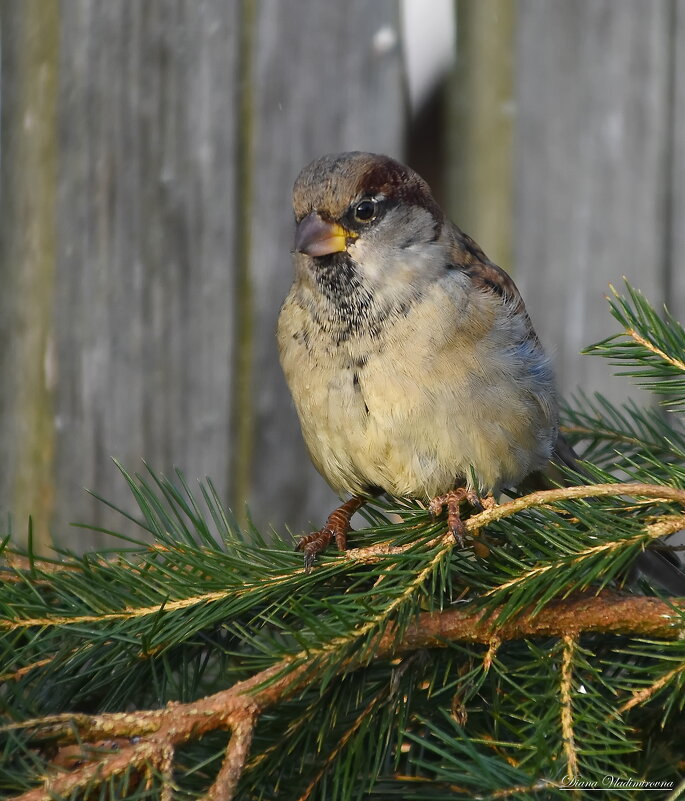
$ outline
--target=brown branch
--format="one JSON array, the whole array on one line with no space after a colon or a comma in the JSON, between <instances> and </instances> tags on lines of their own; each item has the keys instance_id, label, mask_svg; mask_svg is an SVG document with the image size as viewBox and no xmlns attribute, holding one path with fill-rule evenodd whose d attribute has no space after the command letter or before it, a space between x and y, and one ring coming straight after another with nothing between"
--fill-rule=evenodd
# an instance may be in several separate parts
<instances>
[{"instance_id":1,"label":"brown branch","mask_svg":"<svg viewBox=\"0 0 685 801\"><path fill-rule=\"evenodd\" d=\"M621 714L644 702L665 686L677 676L685 670L685 662L663 675L651 685L633 693L630 699L617 709L615 714Z\"/></svg>"},{"instance_id":2,"label":"brown branch","mask_svg":"<svg viewBox=\"0 0 685 801\"><path fill-rule=\"evenodd\" d=\"M490 670L493 661L501 644L501 638L497 635L493 635L488 644L488 649L483 659L483 668L486 672Z\"/></svg>"},{"instance_id":3,"label":"brown branch","mask_svg":"<svg viewBox=\"0 0 685 801\"><path fill-rule=\"evenodd\" d=\"M465 521L466 530L476 537L480 529L491 523L511 516L530 508L545 507L565 500L609 496L634 496L678 502L685 507L685 490L661 485L638 483L610 483L612 484L583 485L535 492L486 509L481 513L473 515ZM0 630L11 631L31 626L80 625L111 620L129 619L155 615L159 613L159 604L152 604L147 607L139 607L102 614L44 617L13 620L0 620ZM393 546L388 541L372 546L348 550L339 558L364 563L373 563L384 557L403 553L415 546L412 542L401 546ZM165 611L176 611L190 608L198 604L224 600L228 596L236 593L236 588L232 588L168 601L164 606ZM685 527L685 514L661 518L657 523L645 526L645 534L651 538L662 537ZM452 534L447 532L436 537L431 544L442 547L445 551L453 549L455 543ZM268 583L275 586L291 578L290 574L284 573L259 582L260 587ZM598 545L597 550L606 550L615 546L609 542ZM257 584L249 584L242 588L243 593L250 591Z\"/></svg>"},{"instance_id":4,"label":"brown branch","mask_svg":"<svg viewBox=\"0 0 685 801\"><path fill-rule=\"evenodd\" d=\"M489 796L490 799L497 799L508 798L512 796L520 798L533 792L547 792L553 788L560 788L564 787L564 783L555 782L548 780L540 780L531 785L524 785L516 787L505 788L491 793Z\"/></svg>"},{"instance_id":5,"label":"brown branch","mask_svg":"<svg viewBox=\"0 0 685 801\"><path fill-rule=\"evenodd\" d=\"M282 661L223 691L189 704L170 704L162 710L72 717L82 741L108 736L140 736L140 740L97 762L87 763L74 772L50 776L43 786L19 795L15 801L48 801L56 795L66 795L94 781L103 781L130 768L148 763L159 765L169 750L214 730L232 730L232 737L224 764L208 798L225 801L232 798L248 752L254 726L261 713L307 686L316 668L316 655L303 654ZM442 647L454 641L491 645L494 635L501 641L535 637L573 637L585 632L647 635L675 640L683 634L678 611L685 612L685 601L664 602L655 598L605 592L596 596L571 599L551 603L536 614L523 615L498 626L493 625L501 609L485 614L481 610L455 608L439 613L421 613L398 640L394 627L388 627L365 652L367 658L352 658L338 667L339 672L355 670L367 663L369 652L378 661L424 648ZM70 735L66 716L58 716L64 740ZM57 720L49 719L45 731L54 737ZM41 720L35 720L21 725L41 732Z\"/></svg>"},{"instance_id":6,"label":"brown branch","mask_svg":"<svg viewBox=\"0 0 685 801\"><path fill-rule=\"evenodd\" d=\"M685 508L685 490L662 485L632 482L574 486L533 492L487 509L470 517L464 522L468 532L475 535L484 527L496 521L510 517L530 508L546 507L566 500L583 499L612 496L629 496L676 502ZM347 550L343 557L357 562L372 563L385 556L403 553L415 546L412 542L398 547L384 542L373 546ZM650 537L661 537L685 527L685 515L678 515L668 518L670 524L661 523L661 528L652 532L648 526L646 532ZM434 542L449 548L454 547L454 539L451 533L447 532L438 536Z\"/></svg>"},{"instance_id":7,"label":"brown branch","mask_svg":"<svg viewBox=\"0 0 685 801\"><path fill-rule=\"evenodd\" d=\"M15 681L20 679L35 669L38 669L47 665L53 661L53 657L49 657L38 660L14 671L0 675L0 684L9 681Z\"/></svg>"},{"instance_id":8,"label":"brown branch","mask_svg":"<svg viewBox=\"0 0 685 801\"><path fill-rule=\"evenodd\" d=\"M20 728L34 728L37 734L61 738L62 742L73 742L75 729L82 741L111 737L137 737L141 739L96 762L88 762L71 773L52 774L42 786L17 797L23 801L47 801L55 795L66 795L93 782L101 782L136 767L155 765L162 770L166 796L170 793L173 755L177 747L212 730L230 730L232 734L222 766L206 797L210 801L229 801L234 795L248 755L254 729L260 713L307 685L316 666L315 656L302 654L277 664L224 691L188 705L172 704L161 710L88 716L60 716L20 724ZM499 626L495 625L500 609L486 616L478 610L456 608L439 614L423 613L403 632L401 640L390 626L363 652L379 659L428 647L440 647L450 641L488 644L491 660L499 642L526 637L549 636L572 638L583 632L638 634L674 638L681 634L673 608L656 599L604 593L596 597L567 600L549 605L536 615L522 615ZM673 501L685 506L685 491L670 487L638 483L579 486L536 492L488 509L466 520L467 530L474 534L485 525L535 507L547 506L570 499L609 496L631 496ZM349 551L346 558L368 563L385 555L403 552L410 546L395 547L384 545ZM649 537L663 536L685 525L683 514L661 518L644 528ZM453 548L453 536L445 533L434 540L441 550ZM351 659L337 667L340 671L357 669L364 661ZM612 543L595 546L601 550Z\"/></svg>"},{"instance_id":9,"label":"brown branch","mask_svg":"<svg viewBox=\"0 0 685 801\"><path fill-rule=\"evenodd\" d=\"M646 339L633 328L626 328L625 334L639 344L662 360L675 367L680 371L685 372L685 362L671 356L659 348L652 342Z\"/></svg>"},{"instance_id":10,"label":"brown branch","mask_svg":"<svg viewBox=\"0 0 685 801\"><path fill-rule=\"evenodd\" d=\"M507 621L502 626L495 626L494 622L502 610L497 608L487 615L472 609L452 609L439 613L424 613L418 616L416 621L408 626L394 652L402 653L420 648L444 647L445 643L455 641L490 645L494 634L501 642L534 637L553 637L576 636L582 633L597 633L652 636L676 640L685 633L685 628L679 628L680 619L676 611L685 612L685 600L672 599L667 603L656 598L641 596L627 596L607 591L594 596L587 596L550 603L535 615L523 615ZM395 633L391 629L379 637L375 656L382 659L391 651Z\"/></svg>"},{"instance_id":11,"label":"brown branch","mask_svg":"<svg viewBox=\"0 0 685 801\"><path fill-rule=\"evenodd\" d=\"M211 788L204 797L204 801L229 801L233 798L247 759L258 717L256 708L248 706L243 714L237 715L232 727L231 736L222 765Z\"/></svg>"},{"instance_id":12,"label":"brown branch","mask_svg":"<svg viewBox=\"0 0 685 801\"><path fill-rule=\"evenodd\" d=\"M158 767L162 782L162 789L160 797L160 801L173 801L173 770L175 750L171 745L167 745L161 748Z\"/></svg>"},{"instance_id":13,"label":"brown branch","mask_svg":"<svg viewBox=\"0 0 685 801\"><path fill-rule=\"evenodd\" d=\"M181 705L171 704L164 710L94 716L63 716L24 723L20 728L34 728L42 734L73 741L73 728L78 729L81 740L138 736L142 739L97 762L87 763L74 772L49 776L44 786L21 795L22 801L45 801L57 794L65 795L93 781L102 781L136 766L155 764L169 772L169 756L180 745L213 730L226 729L232 732L224 762L206 798L216 801L232 799L249 751L254 727L260 713L306 686L316 662L301 655L277 664L224 691L191 704ZM457 608L438 614L422 614L406 630L398 643L395 630L387 628L366 651L378 659L427 647L440 647L450 640L489 644L494 656L494 642L534 636L571 637L585 631L648 635L674 638L678 636L673 608L653 598L619 596L605 593L600 596L550 604L535 616L522 616L495 627L499 609L488 616L479 611ZM480 528L529 508L540 507L570 499L609 496L632 496L675 501L685 506L685 491L658 485L635 483L581 486L537 492L488 509L466 521L467 530L475 534ZM346 558L368 562L389 554L402 552L412 546L395 547L385 545L348 551ZM685 516L679 515L660 519L645 528L649 537L663 536L685 525ZM443 548L453 548L453 538L448 534L437 537L435 542ZM362 663L351 661L339 666L340 671L356 669Z\"/></svg>"},{"instance_id":14,"label":"brown branch","mask_svg":"<svg viewBox=\"0 0 685 801\"><path fill-rule=\"evenodd\" d=\"M572 635L566 634L562 637L564 644L561 671L561 683L560 690L562 738L567 767L566 777L570 780L577 778L578 769L573 722L572 695L572 681L573 657L577 639Z\"/></svg>"}]
</instances>

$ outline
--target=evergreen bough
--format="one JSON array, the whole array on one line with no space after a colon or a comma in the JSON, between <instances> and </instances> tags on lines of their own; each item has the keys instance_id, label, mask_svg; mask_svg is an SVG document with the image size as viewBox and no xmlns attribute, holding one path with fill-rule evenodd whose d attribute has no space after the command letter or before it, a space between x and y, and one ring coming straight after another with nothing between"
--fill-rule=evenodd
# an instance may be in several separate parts
<instances>
[{"instance_id":1,"label":"evergreen bough","mask_svg":"<svg viewBox=\"0 0 685 801\"><path fill-rule=\"evenodd\" d=\"M241 530L209 481L195 492L182 478L122 472L139 507L140 541L118 532L115 548L80 556L62 551L55 560L17 554L6 541L0 576L1 696L0 797L24 799L328 799L566 799L633 799L650 786L650 799L685 797L685 600L664 597L631 574L634 558L653 541L685 528L685 429L678 414L685 409L685 331L667 312L659 316L641 294L628 285L625 297L614 290L609 305L622 330L590 348L657 395L662 408L646 408L578 395L564 411L564 432L583 452L588 477L569 476L577 485L514 497L467 520L470 546L458 551L443 519L433 520L421 504L393 499L366 509L368 527L351 535L348 553L328 553L308 575L289 538L266 538L250 524Z\"/></svg>"}]
</instances>

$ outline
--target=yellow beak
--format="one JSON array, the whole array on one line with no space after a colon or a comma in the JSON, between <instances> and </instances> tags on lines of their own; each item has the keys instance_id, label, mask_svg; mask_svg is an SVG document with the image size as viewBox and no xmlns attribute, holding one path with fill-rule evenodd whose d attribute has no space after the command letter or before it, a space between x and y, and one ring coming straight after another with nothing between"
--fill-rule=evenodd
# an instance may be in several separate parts
<instances>
[{"instance_id":1,"label":"yellow beak","mask_svg":"<svg viewBox=\"0 0 685 801\"><path fill-rule=\"evenodd\" d=\"M348 234L344 228L336 223L324 221L317 212L311 212L300 221L296 227L294 249L312 257L318 257L344 251L347 245Z\"/></svg>"}]
</instances>

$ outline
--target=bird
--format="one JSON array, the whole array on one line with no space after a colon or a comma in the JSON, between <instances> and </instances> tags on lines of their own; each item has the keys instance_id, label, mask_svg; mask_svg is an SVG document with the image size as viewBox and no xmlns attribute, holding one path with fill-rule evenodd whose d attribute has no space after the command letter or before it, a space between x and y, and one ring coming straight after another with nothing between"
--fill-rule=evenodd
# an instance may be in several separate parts
<instances>
[{"instance_id":1,"label":"bird","mask_svg":"<svg viewBox=\"0 0 685 801\"><path fill-rule=\"evenodd\" d=\"M307 572L332 540L344 551L353 514L368 500L382 493L424 501L435 516L447 506L447 524L459 545L464 541L463 505L477 509L493 504L496 494L540 475L554 462L578 470L577 456L559 432L558 396L553 368L512 278L486 256L482 249L443 213L425 180L412 169L389 156L357 151L325 155L304 166L294 183L294 280L280 311L277 328L280 362L298 415L303 437L314 465L339 497L352 496L330 514L324 526L298 541Z\"/></svg>"},{"instance_id":2,"label":"bird","mask_svg":"<svg viewBox=\"0 0 685 801\"><path fill-rule=\"evenodd\" d=\"M427 184L415 171L389 156L363 152L350 152L320 157L302 169L292 191L296 227L293 256L296 277L279 313L277 336L281 364L313 463L336 493L353 497L330 515L324 527L300 542L308 568L332 539L344 550L351 517L366 500L381 493L424 500L435 514L447 505L449 527L460 542L465 530L459 509L465 501L478 508L504 487L514 486L549 463L559 446L558 403L553 369L511 276L488 259L479 246L444 215Z\"/></svg>"}]
</instances>

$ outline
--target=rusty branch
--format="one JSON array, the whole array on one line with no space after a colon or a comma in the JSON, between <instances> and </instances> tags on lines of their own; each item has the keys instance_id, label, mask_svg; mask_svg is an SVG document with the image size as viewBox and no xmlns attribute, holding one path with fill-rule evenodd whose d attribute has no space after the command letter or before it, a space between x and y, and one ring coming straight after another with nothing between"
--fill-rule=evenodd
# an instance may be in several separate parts
<instances>
[{"instance_id":1,"label":"rusty branch","mask_svg":"<svg viewBox=\"0 0 685 801\"><path fill-rule=\"evenodd\" d=\"M16 801L48 801L58 795L66 795L94 780L101 781L120 774L133 765L160 764L171 749L214 730L230 730L232 734L224 763L206 799L228 801L233 797L248 754L254 727L260 714L308 685L316 668L315 655L300 655L278 663L223 691L189 704L171 704L160 710L75 717L81 741L108 736L139 736L139 740L96 762L87 763L69 774L59 773L48 778L43 786L16 797ZM588 632L643 635L674 639L684 635L678 611L685 611L685 600L665 602L655 598L605 592L595 596L586 596L551 603L535 615L522 615L499 626L494 625L499 609L487 614L469 607L451 609L438 613L423 613L405 630L399 642L391 626L380 634L371 648L363 650L379 660L425 648L443 647L450 642L480 643L491 646L495 636L498 642L539 636L569 638ZM361 667L360 661L349 660L339 666L340 673ZM40 732L42 721L34 720L22 725ZM47 719L45 728L54 735L55 719ZM62 726L64 737L68 737L68 727ZM67 716L60 716L61 727Z\"/></svg>"}]
</instances>

